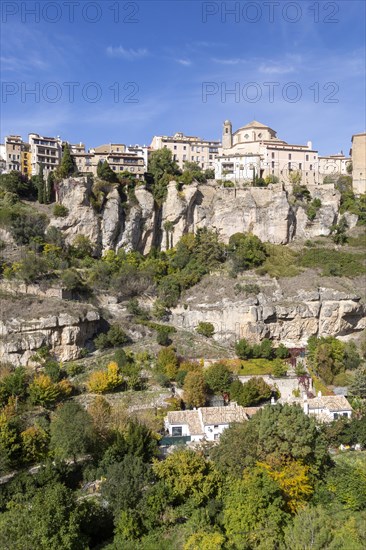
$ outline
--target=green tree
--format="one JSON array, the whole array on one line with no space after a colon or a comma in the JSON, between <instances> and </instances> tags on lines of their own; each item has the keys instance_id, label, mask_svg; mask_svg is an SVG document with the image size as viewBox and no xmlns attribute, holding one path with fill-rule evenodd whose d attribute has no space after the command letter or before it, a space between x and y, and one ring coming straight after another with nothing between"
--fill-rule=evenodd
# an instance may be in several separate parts
<instances>
[{"instance_id":1,"label":"green tree","mask_svg":"<svg viewBox=\"0 0 366 550\"><path fill-rule=\"evenodd\" d=\"M67 178L75 174L77 170L74 160L71 155L70 148L68 143L63 143L63 149L61 163L57 169L57 173L58 177L63 178Z\"/></svg>"},{"instance_id":2,"label":"green tree","mask_svg":"<svg viewBox=\"0 0 366 550\"><path fill-rule=\"evenodd\" d=\"M337 244L338 244L342 245L346 243L348 239L347 234L348 225L347 221L343 215L338 223L331 226L331 230L333 241Z\"/></svg>"},{"instance_id":3,"label":"green tree","mask_svg":"<svg viewBox=\"0 0 366 550\"><path fill-rule=\"evenodd\" d=\"M50 171L47 177L47 183L45 189L45 203L48 204L54 202L55 198L55 175L53 171Z\"/></svg>"},{"instance_id":4,"label":"green tree","mask_svg":"<svg viewBox=\"0 0 366 550\"><path fill-rule=\"evenodd\" d=\"M332 519L321 506L315 507L310 506L300 511L295 517L292 523L289 524L285 531L285 550L306 550L309 548L316 550L322 550L330 547L330 544L333 539L332 529L333 521Z\"/></svg>"},{"instance_id":5,"label":"green tree","mask_svg":"<svg viewBox=\"0 0 366 550\"><path fill-rule=\"evenodd\" d=\"M349 395L353 397L359 397L366 400L366 367L362 366L357 369L354 374L354 378L349 388Z\"/></svg>"},{"instance_id":6,"label":"green tree","mask_svg":"<svg viewBox=\"0 0 366 550\"><path fill-rule=\"evenodd\" d=\"M200 322L197 327L196 330L197 333L202 335L208 338L210 338L214 335L215 329L213 324L209 322Z\"/></svg>"},{"instance_id":7,"label":"green tree","mask_svg":"<svg viewBox=\"0 0 366 550\"><path fill-rule=\"evenodd\" d=\"M15 171L11 171L7 174L0 174L0 189L6 192L10 193L14 193L20 197L32 198L34 194L34 189L32 183L28 181L26 177L21 174L21 172Z\"/></svg>"},{"instance_id":8,"label":"green tree","mask_svg":"<svg viewBox=\"0 0 366 550\"><path fill-rule=\"evenodd\" d=\"M252 357L252 353L253 353L251 344L245 339L244 338L240 340L235 344L235 349L237 356L241 359L248 359Z\"/></svg>"},{"instance_id":9,"label":"green tree","mask_svg":"<svg viewBox=\"0 0 366 550\"><path fill-rule=\"evenodd\" d=\"M175 179L173 178L181 173L177 164L173 159L172 152L166 148L165 148L152 152L149 158L148 167L148 172L153 176L153 194L155 199L159 202L163 202L166 196L168 181Z\"/></svg>"},{"instance_id":10,"label":"green tree","mask_svg":"<svg viewBox=\"0 0 366 550\"><path fill-rule=\"evenodd\" d=\"M285 511L286 506L278 484L263 470L259 468L255 468L244 473L242 479L232 481L229 485L229 489L224 499L223 524L229 541L236 548L254 548L263 549L276 548L282 537L282 530L286 523L288 516Z\"/></svg>"},{"instance_id":11,"label":"green tree","mask_svg":"<svg viewBox=\"0 0 366 550\"><path fill-rule=\"evenodd\" d=\"M183 388L184 393L183 397L186 404L192 407L199 407L204 405L206 401L206 387L205 378L203 373L198 371L191 371L193 372L188 372L185 378Z\"/></svg>"},{"instance_id":12,"label":"green tree","mask_svg":"<svg viewBox=\"0 0 366 550\"><path fill-rule=\"evenodd\" d=\"M73 492L60 483L54 483L37 491L33 499L29 502L21 502L13 506L6 512L0 515L0 547L4 550L57 550L63 549L68 550L86 550L88 547L80 529L80 516Z\"/></svg>"},{"instance_id":13,"label":"green tree","mask_svg":"<svg viewBox=\"0 0 366 550\"><path fill-rule=\"evenodd\" d=\"M289 351L287 347L282 343L280 343L280 344L275 350L275 354L277 358L284 359L288 358L289 354Z\"/></svg>"},{"instance_id":14,"label":"green tree","mask_svg":"<svg viewBox=\"0 0 366 550\"><path fill-rule=\"evenodd\" d=\"M97 169L97 175L101 180L112 183L117 183L118 179L116 173L111 169L107 160L105 160L102 164L101 160L98 164Z\"/></svg>"},{"instance_id":15,"label":"green tree","mask_svg":"<svg viewBox=\"0 0 366 550\"><path fill-rule=\"evenodd\" d=\"M218 363L209 367L205 372L205 380L207 385L212 392L217 393L224 392L228 391L232 380L232 374L226 366L222 363Z\"/></svg>"},{"instance_id":16,"label":"green tree","mask_svg":"<svg viewBox=\"0 0 366 550\"><path fill-rule=\"evenodd\" d=\"M318 475L325 470L330 461L327 451L327 443L322 433L318 430L314 419L305 415L301 408L291 405L277 405L266 406L254 415L250 421L233 426L224 431L220 439L219 445L212 450L212 458L221 470L232 475L240 475L244 468L252 465L259 461L272 464L284 463L290 460L299 461L310 468L310 473Z\"/></svg>"},{"instance_id":17,"label":"green tree","mask_svg":"<svg viewBox=\"0 0 366 550\"><path fill-rule=\"evenodd\" d=\"M45 183L43 171L43 164L39 162L39 171L37 177L37 187L38 193L37 198L39 203L44 203L45 201Z\"/></svg>"},{"instance_id":18,"label":"green tree","mask_svg":"<svg viewBox=\"0 0 366 550\"><path fill-rule=\"evenodd\" d=\"M51 423L51 436L50 447L56 457L62 459L73 458L74 463L79 455L83 455L91 451L95 443L95 435L92 418L82 406L75 402L68 402L60 406L52 418Z\"/></svg>"},{"instance_id":19,"label":"green tree","mask_svg":"<svg viewBox=\"0 0 366 550\"><path fill-rule=\"evenodd\" d=\"M233 269L235 273L261 265L265 260L267 255L265 246L259 238L249 233L248 234L242 233L236 233L229 238L228 255L233 264Z\"/></svg>"},{"instance_id":20,"label":"green tree","mask_svg":"<svg viewBox=\"0 0 366 550\"><path fill-rule=\"evenodd\" d=\"M177 503L183 503L190 498L197 506L203 504L220 493L221 485L221 478L211 462L192 450L185 449L178 450L167 456L164 461L159 461L155 460L153 464L153 471L158 478L164 481Z\"/></svg>"},{"instance_id":21,"label":"green tree","mask_svg":"<svg viewBox=\"0 0 366 550\"><path fill-rule=\"evenodd\" d=\"M127 511L136 507L143 494L144 489L147 485L150 479L150 467L143 462L142 458L130 454L126 454L121 461L111 464L107 469L105 476L106 479L102 486L102 495L108 502L112 510L115 517L119 516L121 510Z\"/></svg>"}]
</instances>

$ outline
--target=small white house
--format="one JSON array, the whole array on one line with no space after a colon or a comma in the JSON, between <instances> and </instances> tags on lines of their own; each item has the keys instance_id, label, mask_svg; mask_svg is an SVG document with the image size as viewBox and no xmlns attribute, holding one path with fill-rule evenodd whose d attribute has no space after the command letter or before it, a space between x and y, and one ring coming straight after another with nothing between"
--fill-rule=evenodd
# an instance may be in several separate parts
<instances>
[{"instance_id":1,"label":"small white house","mask_svg":"<svg viewBox=\"0 0 366 550\"><path fill-rule=\"evenodd\" d=\"M319 394L316 398L308 399L304 398L303 406L305 414L314 415L319 419L326 422L335 420L342 417L351 418L353 410L346 397L338 395L326 396L322 396L320 391Z\"/></svg>"},{"instance_id":2,"label":"small white house","mask_svg":"<svg viewBox=\"0 0 366 550\"><path fill-rule=\"evenodd\" d=\"M180 411L170 411L165 419L165 427L171 437L176 437L189 436L191 441L199 441L203 439L210 441L218 440L222 432L233 423L248 420L248 415L245 411L244 407L239 406L235 403L231 403L229 406L215 407L202 407L194 410Z\"/></svg>"}]
</instances>

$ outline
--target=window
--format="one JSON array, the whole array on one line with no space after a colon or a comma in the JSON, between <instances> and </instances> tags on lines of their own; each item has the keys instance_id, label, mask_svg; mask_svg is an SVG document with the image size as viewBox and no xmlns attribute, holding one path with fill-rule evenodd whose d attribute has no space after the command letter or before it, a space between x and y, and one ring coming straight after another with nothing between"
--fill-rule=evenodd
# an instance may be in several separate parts
<instances>
[{"instance_id":1,"label":"window","mask_svg":"<svg viewBox=\"0 0 366 550\"><path fill-rule=\"evenodd\" d=\"M214 435L214 440L218 440L220 436L221 435L217 433L215 434Z\"/></svg>"},{"instance_id":2,"label":"window","mask_svg":"<svg viewBox=\"0 0 366 550\"><path fill-rule=\"evenodd\" d=\"M245 139L249 139L249 134L245 134L244 137Z\"/></svg>"},{"instance_id":3,"label":"window","mask_svg":"<svg viewBox=\"0 0 366 550\"><path fill-rule=\"evenodd\" d=\"M335 412L333 416L335 420L339 418L337 417L340 416L336 413Z\"/></svg>"},{"instance_id":4,"label":"window","mask_svg":"<svg viewBox=\"0 0 366 550\"><path fill-rule=\"evenodd\" d=\"M289 160L291 160L292 156L290 152L288 155Z\"/></svg>"},{"instance_id":5,"label":"window","mask_svg":"<svg viewBox=\"0 0 366 550\"><path fill-rule=\"evenodd\" d=\"M301 171L302 167L302 163L299 163L299 168Z\"/></svg>"},{"instance_id":6,"label":"window","mask_svg":"<svg viewBox=\"0 0 366 550\"><path fill-rule=\"evenodd\" d=\"M184 150L186 150L186 146L184 144L183 149Z\"/></svg>"},{"instance_id":7,"label":"window","mask_svg":"<svg viewBox=\"0 0 366 550\"><path fill-rule=\"evenodd\" d=\"M311 172L313 168L311 163L309 168Z\"/></svg>"},{"instance_id":8,"label":"window","mask_svg":"<svg viewBox=\"0 0 366 550\"><path fill-rule=\"evenodd\" d=\"M288 169L291 170L291 162L288 162Z\"/></svg>"},{"instance_id":9,"label":"window","mask_svg":"<svg viewBox=\"0 0 366 550\"><path fill-rule=\"evenodd\" d=\"M175 144L174 146L174 150L177 150L177 146Z\"/></svg>"},{"instance_id":10,"label":"window","mask_svg":"<svg viewBox=\"0 0 366 550\"><path fill-rule=\"evenodd\" d=\"M309 155L306 155L306 161L309 161Z\"/></svg>"},{"instance_id":11,"label":"window","mask_svg":"<svg viewBox=\"0 0 366 550\"><path fill-rule=\"evenodd\" d=\"M273 151L272 153L272 159L276 158L275 157L275 153Z\"/></svg>"},{"instance_id":12,"label":"window","mask_svg":"<svg viewBox=\"0 0 366 550\"><path fill-rule=\"evenodd\" d=\"M273 169L275 165L275 162L273 161L271 163Z\"/></svg>"},{"instance_id":13,"label":"window","mask_svg":"<svg viewBox=\"0 0 366 550\"><path fill-rule=\"evenodd\" d=\"M172 435L173 437L177 437L182 436L182 427L180 426L173 426L172 429Z\"/></svg>"},{"instance_id":14,"label":"window","mask_svg":"<svg viewBox=\"0 0 366 550\"><path fill-rule=\"evenodd\" d=\"M214 428L218 428L219 426L218 425L214 425Z\"/></svg>"},{"instance_id":15,"label":"window","mask_svg":"<svg viewBox=\"0 0 366 550\"><path fill-rule=\"evenodd\" d=\"M343 417L348 417L348 413L346 412L347 413L343 413Z\"/></svg>"}]
</instances>

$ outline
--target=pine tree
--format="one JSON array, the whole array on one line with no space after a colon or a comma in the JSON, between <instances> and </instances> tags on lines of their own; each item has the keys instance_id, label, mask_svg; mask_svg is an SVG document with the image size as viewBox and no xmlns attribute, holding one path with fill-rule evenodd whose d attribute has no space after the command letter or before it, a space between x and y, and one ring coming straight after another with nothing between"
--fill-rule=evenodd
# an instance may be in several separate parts
<instances>
[{"instance_id":1,"label":"pine tree","mask_svg":"<svg viewBox=\"0 0 366 550\"><path fill-rule=\"evenodd\" d=\"M97 176L104 181L114 183L118 181L118 179L115 173L110 167L106 159L103 163L99 162L98 164L97 171Z\"/></svg>"}]
</instances>

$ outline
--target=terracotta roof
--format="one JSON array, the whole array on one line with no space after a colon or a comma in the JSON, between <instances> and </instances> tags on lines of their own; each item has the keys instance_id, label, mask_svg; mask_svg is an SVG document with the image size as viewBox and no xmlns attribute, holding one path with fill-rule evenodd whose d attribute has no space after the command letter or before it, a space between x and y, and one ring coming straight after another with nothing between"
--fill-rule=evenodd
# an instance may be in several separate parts
<instances>
[{"instance_id":1,"label":"terracotta roof","mask_svg":"<svg viewBox=\"0 0 366 550\"><path fill-rule=\"evenodd\" d=\"M202 419L204 425L211 425L228 424L248 420L248 416L244 411L243 407L237 405L233 406L213 407L206 407L200 408Z\"/></svg>"},{"instance_id":2,"label":"terracotta roof","mask_svg":"<svg viewBox=\"0 0 366 550\"><path fill-rule=\"evenodd\" d=\"M213 407L202 407L197 410L175 411L168 412L167 418L170 425L188 425L189 433L192 435L199 435L204 433L204 426L211 425L229 424L248 420L249 416L245 411L244 407L236 405L229 405L231 406Z\"/></svg>"},{"instance_id":3,"label":"terracotta roof","mask_svg":"<svg viewBox=\"0 0 366 550\"><path fill-rule=\"evenodd\" d=\"M187 410L185 411L172 411L167 413L168 421L170 425L188 425L190 435L199 435L203 434L203 427L202 427L199 415L198 410Z\"/></svg>"},{"instance_id":4,"label":"terracotta roof","mask_svg":"<svg viewBox=\"0 0 366 550\"><path fill-rule=\"evenodd\" d=\"M327 409L332 412L343 411L353 411L352 407L346 398L341 395L336 396L325 396L317 397L308 400L309 405L309 409Z\"/></svg>"}]
</instances>

